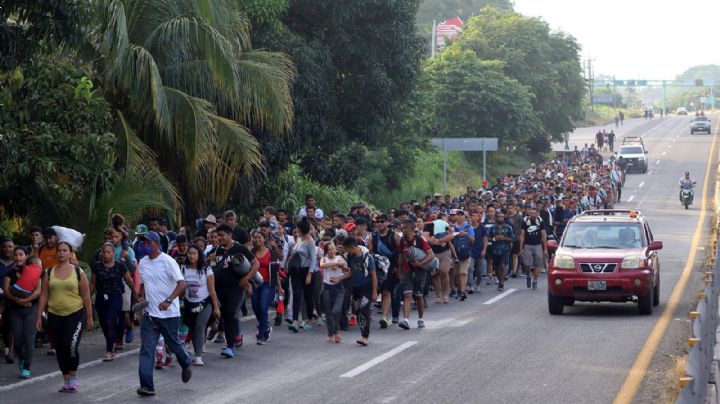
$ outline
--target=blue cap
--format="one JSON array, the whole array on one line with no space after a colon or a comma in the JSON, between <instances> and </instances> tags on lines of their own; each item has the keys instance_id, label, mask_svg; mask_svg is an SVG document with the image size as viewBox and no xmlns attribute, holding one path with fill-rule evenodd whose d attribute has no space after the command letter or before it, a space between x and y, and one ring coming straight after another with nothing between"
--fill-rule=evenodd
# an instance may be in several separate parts
<instances>
[{"instance_id":1,"label":"blue cap","mask_svg":"<svg viewBox=\"0 0 720 404\"><path fill-rule=\"evenodd\" d=\"M148 231L148 232L141 236L141 240L153 241L159 243L160 243L160 237L158 233L154 231Z\"/></svg>"}]
</instances>

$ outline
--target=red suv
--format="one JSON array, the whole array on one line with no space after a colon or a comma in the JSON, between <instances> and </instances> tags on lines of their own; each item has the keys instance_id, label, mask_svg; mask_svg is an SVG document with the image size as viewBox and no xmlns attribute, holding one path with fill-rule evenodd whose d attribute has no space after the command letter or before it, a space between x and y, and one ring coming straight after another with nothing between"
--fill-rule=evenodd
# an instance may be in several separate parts
<instances>
[{"instance_id":1,"label":"red suv","mask_svg":"<svg viewBox=\"0 0 720 404\"><path fill-rule=\"evenodd\" d=\"M603 301L624 302L637 300L639 314L652 315L653 307L659 304L660 296L660 267L657 251L663 248L662 242L654 239L647 221L638 211L620 210L591 210L573 217L568 224L559 246L556 241L548 241L548 249L556 251L548 272L548 295L549 313L554 314L562 314L565 305L572 305L576 301L586 301L597 302Z\"/></svg>"}]
</instances>

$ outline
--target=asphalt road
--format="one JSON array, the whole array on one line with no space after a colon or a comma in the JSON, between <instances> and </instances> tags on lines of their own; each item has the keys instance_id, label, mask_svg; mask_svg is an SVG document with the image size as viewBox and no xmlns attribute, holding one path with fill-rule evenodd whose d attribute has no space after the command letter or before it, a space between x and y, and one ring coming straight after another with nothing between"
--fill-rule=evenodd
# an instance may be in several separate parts
<instances>
[{"instance_id":1,"label":"asphalt road","mask_svg":"<svg viewBox=\"0 0 720 404\"><path fill-rule=\"evenodd\" d=\"M685 264L699 215L699 191L693 208L683 211L677 199L677 181L686 169L702 186L712 135L689 135L687 117L672 118L627 121L618 133L620 140L623 135L644 135L651 163L649 174L628 175L620 207L639 208L649 218L654 236L666 245L660 254L662 264L661 302L652 316L638 316L635 304L576 304L559 317L548 314L545 284L541 283L539 291L526 290L524 279L509 280L503 295L488 285L465 302L453 301L447 305L432 305L426 313L427 329L415 329L415 312L411 318L412 330L406 331L393 327L381 331L374 321L368 348L354 344L360 333L355 327L344 334L343 344L325 343L323 330L292 335L284 326L276 328L268 345L256 346L251 336L233 360L220 359L218 344L208 343L204 367L195 367L192 382L182 385L178 365L155 372L156 398L137 398L137 342L125 348L127 353L110 363L99 363L103 348L98 332L83 337L81 358L85 368L80 371L81 391L74 395L56 393L62 383L54 359L43 355L47 348L39 349L31 380L19 381L15 365L0 365L0 402L200 402L255 402L440 403L469 402L608 403L614 399L673 290ZM590 141L597 129L591 128L572 134L570 143ZM254 332L255 322L248 318L244 323L246 338Z\"/></svg>"}]
</instances>

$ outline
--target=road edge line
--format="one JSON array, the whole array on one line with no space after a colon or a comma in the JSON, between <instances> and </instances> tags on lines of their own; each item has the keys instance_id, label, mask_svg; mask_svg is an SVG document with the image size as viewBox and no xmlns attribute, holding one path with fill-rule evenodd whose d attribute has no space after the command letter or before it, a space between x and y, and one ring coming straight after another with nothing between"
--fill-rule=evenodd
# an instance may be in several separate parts
<instances>
[{"instance_id":1,"label":"road edge line","mask_svg":"<svg viewBox=\"0 0 720 404\"><path fill-rule=\"evenodd\" d=\"M395 348L365 363L360 365L345 373L339 376L341 378L352 378L366 371L392 357L417 344L418 344L418 341L408 341Z\"/></svg>"},{"instance_id":2,"label":"road edge line","mask_svg":"<svg viewBox=\"0 0 720 404\"><path fill-rule=\"evenodd\" d=\"M717 140L717 131L720 126L718 121L716 128L707 162L703 188L700 217L692 241L688 260L674 289L662 313L645 342L633 365L630 369L624 382L612 403L619 404L631 403L647 373L649 365L666 331L682 297L695 261L702 231L707 214L708 194L711 170L713 166L714 157Z\"/></svg>"}]
</instances>

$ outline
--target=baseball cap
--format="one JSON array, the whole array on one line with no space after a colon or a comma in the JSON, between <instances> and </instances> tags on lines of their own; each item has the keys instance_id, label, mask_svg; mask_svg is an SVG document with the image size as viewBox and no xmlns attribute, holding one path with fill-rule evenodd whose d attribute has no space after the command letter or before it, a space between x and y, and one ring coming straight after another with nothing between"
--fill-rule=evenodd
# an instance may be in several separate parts
<instances>
[{"instance_id":1,"label":"baseball cap","mask_svg":"<svg viewBox=\"0 0 720 404\"><path fill-rule=\"evenodd\" d=\"M343 226L343 228L344 230L349 233L357 227L355 224L356 223L348 223Z\"/></svg>"},{"instance_id":2,"label":"baseball cap","mask_svg":"<svg viewBox=\"0 0 720 404\"><path fill-rule=\"evenodd\" d=\"M335 238L346 238L349 236L347 231L343 229L337 229L335 232Z\"/></svg>"},{"instance_id":3,"label":"baseball cap","mask_svg":"<svg viewBox=\"0 0 720 404\"><path fill-rule=\"evenodd\" d=\"M148 232L148 228L147 226L143 224L140 224L135 227L135 231L136 235L142 235Z\"/></svg>"},{"instance_id":4,"label":"baseball cap","mask_svg":"<svg viewBox=\"0 0 720 404\"><path fill-rule=\"evenodd\" d=\"M388 215L384 213L382 214L381 214L376 217L376 221L387 221L388 219Z\"/></svg>"},{"instance_id":5,"label":"baseball cap","mask_svg":"<svg viewBox=\"0 0 720 404\"><path fill-rule=\"evenodd\" d=\"M144 241L146 240L149 241L153 241L159 243L160 243L160 237L158 233L153 231L149 231L142 235L140 239Z\"/></svg>"},{"instance_id":6,"label":"baseball cap","mask_svg":"<svg viewBox=\"0 0 720 404\"><path fill-rule=\"evenodd\" d=\"M211 214L209 214L205 219L204 217L204 222L215 224L217 224L217 221L215 215Z\"/></svg>"},{"instance_id":7,"label":"baseball cap","mask_svg":"<svg viewBox=\"0 0 720 404\"><path fill-rule=\"evenodd\" d=\"M440 193L436 193L435 192L434 197L442 197L442 194Z\"/></svg>"}]
</instances>

